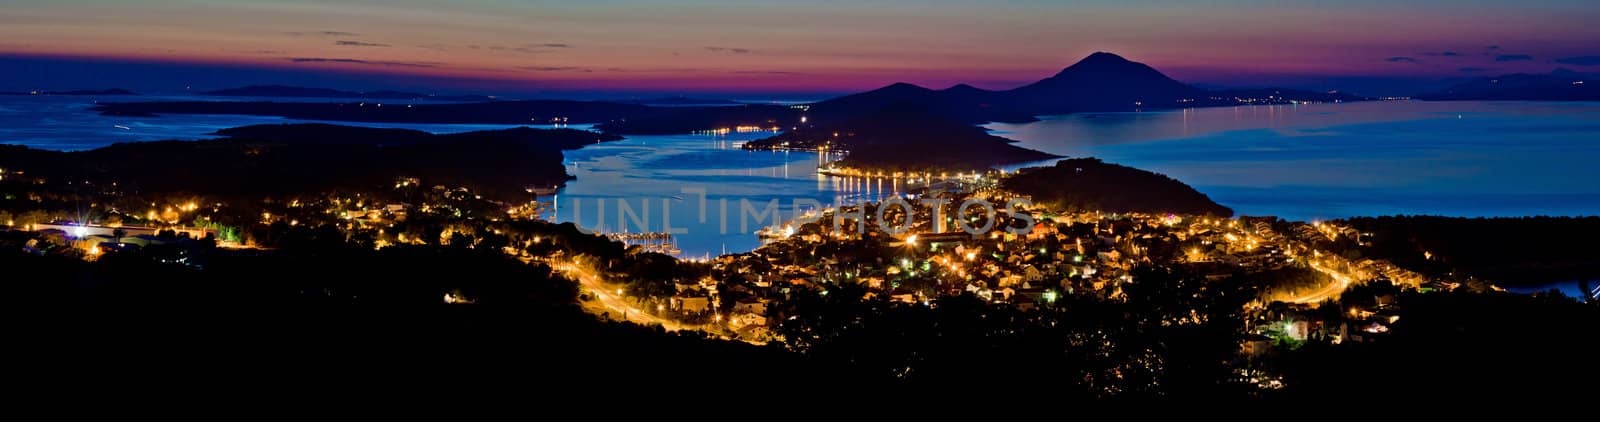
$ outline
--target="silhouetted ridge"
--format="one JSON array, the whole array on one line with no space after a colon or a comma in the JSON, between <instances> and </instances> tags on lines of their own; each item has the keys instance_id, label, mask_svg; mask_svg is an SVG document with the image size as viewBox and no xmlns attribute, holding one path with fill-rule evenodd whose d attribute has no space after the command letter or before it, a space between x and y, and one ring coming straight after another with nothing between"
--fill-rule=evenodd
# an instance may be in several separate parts
<instances>
[{"instance_id":1,"label":"silhouetted ridge","mask_svg":"<svg viewBox=\"0 0 1600 422\"><path fill-rule=\"evenodd\" d=\"M931 115L972 124L994 121L1013 122L1026 122L1035 120L1030 114L1016 113L1009 109L995 106L987 96L990 92L964 85L959 85L945 90L937 91L916 85L902 82L865 92L822 101L812 105L811 115L820 122L833 122L868 115L885 108L904 106L921 108Z\"/></svg>"}]
</instances>

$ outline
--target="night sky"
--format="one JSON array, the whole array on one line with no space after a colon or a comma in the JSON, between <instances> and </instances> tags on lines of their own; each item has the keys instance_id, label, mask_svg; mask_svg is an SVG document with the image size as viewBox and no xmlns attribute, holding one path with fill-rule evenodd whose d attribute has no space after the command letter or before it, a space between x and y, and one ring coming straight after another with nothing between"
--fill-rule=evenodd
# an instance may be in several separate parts
<instances>
[{"instance_id":1,"label":"night sky","mask_svg":"<svg viewBox=\"0 0 1600 422\"><path fill-rule=\"evenodd\" d=\"M1279 86L1345 90L1384 95L1427 81L1563 68L1600 72L1600 8L1587 1L1484 1L1462 0L1295 2L1237 0L1127 3L1120 1L873 1L591 1L459 0L455 1L387 0L249 1L245 0L4 0L0 8L0 90L105 88L117 86L159 94L267 83L358 89L401 88L446 93L606 96L660 93L811 97L861 90L901 81L940 88L964 81L983 88L1007 88L1048 76L1093 51L1110 51L1150 64L1180 80L1205 86Z\"/></svg>"}]
</instances>

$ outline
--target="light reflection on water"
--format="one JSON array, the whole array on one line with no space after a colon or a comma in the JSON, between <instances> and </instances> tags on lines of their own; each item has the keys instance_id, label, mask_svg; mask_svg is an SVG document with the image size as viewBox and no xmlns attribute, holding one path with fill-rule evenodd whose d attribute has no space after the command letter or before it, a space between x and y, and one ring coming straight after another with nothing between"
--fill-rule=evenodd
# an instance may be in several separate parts
<instances>
[{"instance_id":1,"label":"light reflection on water","mask_svg":"<svg viewBox=\"0 0 1600 422\"><path fill-rule=\"evenodd\" d=\"M681 228L685 232L675 236L683 255L698 257L751 250L761 244L753 232L773 224L773 218L755 219L774 200L778 219L787 220L795 216L795 199L813 200L825 206L871 200L896 191L899 185L891 181L823 176L817 173L817 167L838 158L833 155L793 151L747 151L740 148L743 142L769 136L773 133L731 133L720 135L668 135L634 136L624 140L593 145L567 154L568 172L576 176L560 194L556 219L606 231L654 232ZM620 211L621 203L645 220L642 228L639 221Z\"/></svg>"}]
</instances>

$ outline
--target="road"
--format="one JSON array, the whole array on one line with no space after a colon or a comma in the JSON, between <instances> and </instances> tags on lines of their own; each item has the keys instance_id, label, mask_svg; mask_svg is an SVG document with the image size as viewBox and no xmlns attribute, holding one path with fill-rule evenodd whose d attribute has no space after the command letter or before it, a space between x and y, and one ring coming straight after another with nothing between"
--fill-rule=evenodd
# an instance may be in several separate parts
<instances>
[{"instance_id":1,"label":"road","mask_svg":"<svg viewBox=\"0 0 1600 422\"><path fill-rule=\"evenodd\" d=\"M674 321L656 316L637 307L617 292L618 286L605 282L596 271L570 261L551 263L553 269L579 282L583 289L596 297L596 300L583 302L584 309L596 315L607 314L614 320L625 320L643 325L660 325L668 331L700 329L695 326L687 326Z\"/></svg>"},{"instance_id":2,"label":"road","mask_svg":"<svg viewBox=\"0 0 1600 422\"><path fill-rule=\"evenodd\" d=\"M1350 286L1355 281L1352 277L1322 265L1315 261L1311 261L1310 266L1314 269L1327 275L1335 281L1322 288L1315 291L1306 293L1294 298L1287 299L1282 301L1289 303L1300 303L1300 304L1321 302L1337 296Z\"/></svg>"}]
</instances>

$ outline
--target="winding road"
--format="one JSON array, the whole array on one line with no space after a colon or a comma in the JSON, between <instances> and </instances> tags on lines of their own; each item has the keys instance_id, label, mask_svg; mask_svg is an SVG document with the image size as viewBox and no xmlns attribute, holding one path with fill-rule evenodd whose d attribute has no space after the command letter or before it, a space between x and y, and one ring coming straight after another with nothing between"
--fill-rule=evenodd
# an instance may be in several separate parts
<instances>
[{"instance_id":1,"label":"winding road","mask_svg":"<svg viewBox=\"0 0 1600 422\"><path fill-rule=\"evenodd\" d=\"M1338 295L1344 291L1354 282L1354 278L1318 263L1314 260L1309 265L1315 270L1324 273L1335 281L1318 290L1306 293L1296 297L1283 300L1282 302L1303 304L1310 303L1318 303L1332 298Z\"/></svg>"},{"instance_id":2,"label":"winding road","mask_svg":"<svg viewBox=\"0 0 1600 422\"><path fill-rule=\"evenodd\" d=\"M578 281L583 288L594 296L596 300L582 302L583 308L596 315L608 314L613 320L624 320L643 325L660 325L668 331L686 330L697 330L698 326L687 326L668 319L659 317L635 306L617 292L618 287L611 283L605 282L596 271L574 262L567 261L551 264L552 269Z\"/></svg>"}]
</instances>

